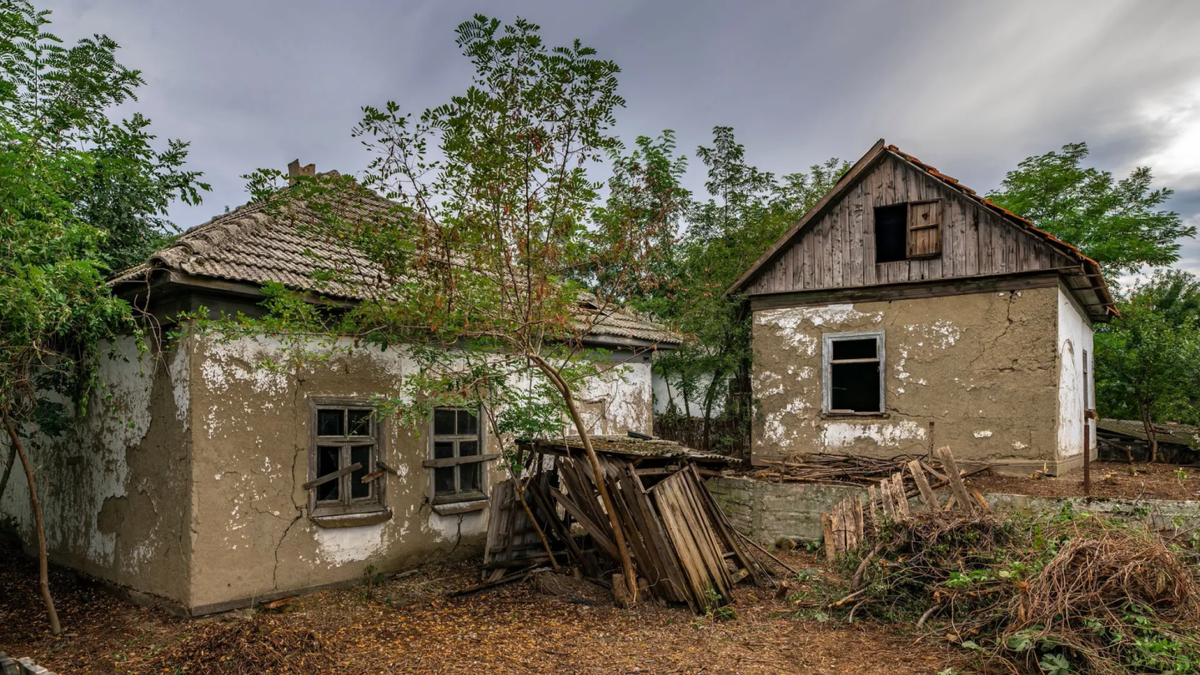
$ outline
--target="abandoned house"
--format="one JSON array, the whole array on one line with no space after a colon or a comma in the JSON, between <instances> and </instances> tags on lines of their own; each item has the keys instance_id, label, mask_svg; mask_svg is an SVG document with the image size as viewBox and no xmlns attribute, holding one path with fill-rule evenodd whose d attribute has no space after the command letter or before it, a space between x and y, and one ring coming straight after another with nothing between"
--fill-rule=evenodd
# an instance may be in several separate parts
<instances>
[{"instance_id":1,"label":"abandoned house","mask_svg":"<svg viewBox=\"0 0 1200 675\"><path fill-rule=\"evenodd\" d=\"M1074 248L934 169L881 140L811 209L741 276L729 291L745 295L752 318L753 362L750 382L757 407L752 427L752 460L779 459L792 454L824 451L886 456L927 453L935 446L950 446L960 461L990 462L997 471L1062 473L1082 464L1086 411L1093 407L1092 326L1113 316L1113 300L1097 264ZM1093 425L1089 452L1096 450Z\"/></svg>"},{"instance_id":2,"label":"abandoned house","mask_svg":"<svg viewBox=\"0 0 1200 675\"><path fill-rule=\"evenodd\" d=\"M487 530L489 485L502 476L495 460L501 447L475 409L435 409L426 429L404 428L375 414L368 402L373 393L396 391L400 380L417 367L398 350L355 348L285 373L256 366L288 358L280 341L267 337L224 341L187 331L165 350L163 361L139 360L132 338L117 346L128 359L103 361L104 398L94 402L77 435L34 443L49 545L53 561L195 616L361 579L365 573L393 571L435 558L478 553ZM274 281L301 290L314 288L315 254L337 254L295 226L314 214L303 209L285 220L251 204L190 229L167 248L112 280L117 293L147 307L167 328L180 311L260 312L263 284ZM642 316L618 309L605 315L583 346L601 347L614 367L588 384L581 396L585 415L597 435L652 431L651 350L676 345L676 335ZM12 481L0 505L0 514L13 517L24 534L33 531L24 481ZM373 195L355 195L364 217L389 205ZM339 300L355 301L352 287Z\"/></svg>"}]
</instances>

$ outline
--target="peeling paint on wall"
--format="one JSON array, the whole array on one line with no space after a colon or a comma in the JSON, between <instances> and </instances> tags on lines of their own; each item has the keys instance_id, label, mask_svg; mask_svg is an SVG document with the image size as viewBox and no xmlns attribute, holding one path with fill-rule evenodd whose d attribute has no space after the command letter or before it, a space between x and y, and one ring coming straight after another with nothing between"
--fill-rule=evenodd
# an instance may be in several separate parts
<instances>
[{"instance_id":1,"label":"peeling paint on wall","mask_svg":"<svg viewBox=\"0 0 1200 675\"><path fill-rule=\"evenodd\" d=\"M318 553L324 562L336 567L353 562L364 561L383 553L385 546L384 535L385 523L375 525L339 528L330 528L312 527L311 530L318 547Z\"/></svg>"},{"instance_id":2,"label":"peeling paint on wall","mask_svg":"<svg viewBox=\"0 0 1200 675\"><path fill-rule=\"evenodd\" d=\"M830 448L849 447L864 441L872 442L879 446L896 446L907 440L926 438L926 429L913 421L903 421L892 423L872 423L868 424L849 422L831 422L826 424L822 430L821 438L824 445Z\"/></svg>"}]
</instances>

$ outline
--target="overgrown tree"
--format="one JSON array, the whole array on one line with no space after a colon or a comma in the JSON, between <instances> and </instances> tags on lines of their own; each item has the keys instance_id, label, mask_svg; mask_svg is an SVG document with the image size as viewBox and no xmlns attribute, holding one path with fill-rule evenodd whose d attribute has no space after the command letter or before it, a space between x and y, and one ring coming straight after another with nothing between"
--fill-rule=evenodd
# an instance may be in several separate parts
<instances>
[{"instance_id":1,"label":"overgrown tree","mask_svg":"<svg viewBox=\"0 0 1200 675\"><path fill-rule=\"evenodd\" d=\"M750 357L750 326L741 311L741 299L724 296L726 289L806 211L834 185L849 165L835 158L811 167L809 173L790 173L780 179L745 162L745 147L737 142L732 127L714 127L712 146L699 148L697 153L709 173L705 186L710 198L692 203L680 247L678 270L670 303L656 309L694 339L675 352L661 357L656 365L662 375L680 390L686 420L693 402L700 407L702 419L700 446L707 448L715 446L712 434L715 408L725 407L730 376L738 372Z\"/></svg>"},{"instance_id":2,"label":"overgrown tree","mask_svg":"<svg viewBox=\"0 0 1200 675\"><path fill-rule=\"evenodd\" d=\"M1089 152L1086 143L1073 143L1051 152L1022 160L1016 169L1008 172L999 189L987 195L992 201L1030 220L1039 227L1080 248L1083 253L1097 261L1109 276L1133 272L1145 266L1166 266L1178 261L1179 239L1196 236L1196 227L1183 224L1177 213L1160 208L1174 192L1166 188L1152 189L1152 173L1149 167L1137 167L1125 178L1116 180L1110 172L1083 166Z\"/></svg>"},{"instance_id":3,"label":"overgrown tree","mask_svg":"<svg viewBox=\"0 0 1200 675\"><path fill-rule=\"evenodd\" d=\"M116 43L103 35L85 39L69 49L47 30L49 11L38 11L26 0L0 1L0 428L9 456L0 484L0 497L15 456L26 474L39 560L39 581L53 634L61 630L49 588L45 532L36 475L26 447L42 435L69 428L69 409L57 401L70 401L78 415L86 414L88 398L97 385L95 364L105 354L104 343L120 333L140 334L129 305L111 296L105 283L106 272L135 260L149 241L162 236L162 213L174 197L194 201L206 186L198 182L199 174L181 170L187 146L171 141L163 154L152 149L145 119L137 116L121 124L108 119L110 109L133 98L134 90L144 82L138 74L115 61Z\"/></svg>"},{"instance_id":4,"label":"overgrown tree","mask_svg":"<svg viewBox=\"0 0 1200 675\"><path fill-rule=\"evenodd\" d=\"M670 239L672 198L651 187L656 180L670 180L677 169L659 161L658 146L670 147L669 134L659 141L639 140L636 152L624 158L610 128L623 101L616 91L618 66L577 41L561 48L544 45L536 25L520 18L508 25L483 15L459 25L457 43L476 68L473 82L466 92L415 117L392 101L382 108L367 107L355 132L374 155L362 183L391 199L391 205L369 218L343 198L362 187L346 177L320 176L280 191L278 171L260 171L251 180L254 193L284 214L300 206L319 216L306 228L312 236L347 247L342 263L326 259L319 277L330 289L357 284L363 300L337 315L313 309L301 298L273 288L272 312L265 320L240 319L216 324L222 335L267 333L294 337L298 350L313 354L345 335L368 347L403 350L420 365L398 391L377 392L376 406L418 427L432 405L480 403L497 435L562 432L564 417L578 436L597 477L603 475L580 404L580 392L596 377L614 376L612 362L583 345L620 300L652 294L662 264L661 245ZM604 481L594 483L609 518L629 593L637 598L636 573ZM599 210L599 183L589 180L588 166L614 158L616 198ZM621 267L596 269L599 262Z\"/></svg>"},{"instance_id":5,"label":"overgrown tree","mask_svg":"<svg viewBox=\"0 0 1200 675\"><path fill-rule=\"evenodd\" d=\"M1197 422L1197 388L1200 383L1200 283L1191 275L1178 271L1163 271L1144 284L1134 287L1118 304L1120 317L1099 329L1095 336L1097 401L1100 412L1106 416L1141 419L1151 447L1151 461L1157 461L1157 435L1154 423L1173 419Z\"/></svg>"}]
</instances>

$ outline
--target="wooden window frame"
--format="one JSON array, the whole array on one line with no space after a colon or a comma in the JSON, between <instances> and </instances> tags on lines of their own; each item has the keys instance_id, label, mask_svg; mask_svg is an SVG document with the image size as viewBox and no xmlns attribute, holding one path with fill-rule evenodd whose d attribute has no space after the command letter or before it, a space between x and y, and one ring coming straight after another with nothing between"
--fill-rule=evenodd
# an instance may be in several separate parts
<instances>
[{"instance_id":1,"label":"wooden window frame","mask_svg":"<svg viewBox=\"0 0 1200 675\"><path fill-rule=\"evenodd\" d=\"M423 467L428 469L428 491L430 503L436 507L442 505L469 503L486 503L488 497L487 462L500 458L500 453L489 454L485 452L487 448L487 437L483 410L467 408L459 406L439 406L431 411L428 424L429 440L427 453L429 458L423 462ZM438 410L470 411L475 414L477 421L477 434L435 434L435 417ZM460 466L470 463L479 463L479 491L463 491L459 486L461 475ZM437 495L435 474L437 468L453 468L455 475L456 493ZM434 443L450 441L455 443L454 457L434 460ZM477 441L479 454L465 457L459 455L459 445L460 441Z\"/></svg>"},{"instance_id":2,"label":"wooden window frame","mask_svg":"<svg viewBox=\"0 0 1200 675\"><path fill-rule=\"evenodd\" d=\"M386 472L380 465L386 455L386 421L379 416L368 402L356 398L334 397L314 397L309 399L309 432L308 479L310 483L317 480L318 446L336 446L341 448L340 471L349 466L351 446L372 445L366 474L375 476L370 482L370 493L368 497L352 498L350 489L351 473L335 479L340 483L338 500L317 501L318 486L306 487L308 494L308 512L311 519L324 526L342 526L375 523L390 516L386 499ZM318 434L318 412L329 409L370 411L371 429L369 435L322 436Z\"/></svg>"},{"instance_id":3,"label":"wooden window frame","mask_svg":"<svg viewBox=\"0 0 1200 675\"><path fill-rule=\"evenodd\" d=\"M942 214L942 198L907 202L906 229L906 260L919 260L940 257L943 251ZM914 231L934 230L937 238L937 244L936 251L918 255L914 251ZM934 213L938 215L934 224L924 225L915 225L914 207L928 204L935 204Z\"/></svg>"},{"instance_id":4,"label":"wooden window frame","mask_svg":"<svg viewBox=\"0 0 1200 675\"><path fill-rule=\"evenodd\" d=\"M886 415L886 351L885 330L869 331L823 334L822 351L822 413L827 416L868 417L880 417ZM870 359L879 363L879 411L860 411L832 409L832 364L842 362L832 360L833 343L840 341L876 339L878 359Z\"/></svg>"},{"instance_id":5,"label":"wooden window frame","mask_svg":"<svg viewBox=\"0 0 1200 675\"><path fill-rule=\"evenodd\" d=\"M879 209L900 207L905 206L904 241L904 258L895 260L880 261L876 259L876 265L885 265L916 260L925 260L941 257L943 253L944 234L942 226L943 206L943 199L938 199L919 200L882 205L875 207L874 214ZM914 233L932 229L936 234L937 247L935 251L921 254L914 253L915 241ZM916 219L914 212L915 207L935 204L936 222L926 225L915 225ZM878 227L877 220L873 226Z\"/></svg>"}]
</instances>

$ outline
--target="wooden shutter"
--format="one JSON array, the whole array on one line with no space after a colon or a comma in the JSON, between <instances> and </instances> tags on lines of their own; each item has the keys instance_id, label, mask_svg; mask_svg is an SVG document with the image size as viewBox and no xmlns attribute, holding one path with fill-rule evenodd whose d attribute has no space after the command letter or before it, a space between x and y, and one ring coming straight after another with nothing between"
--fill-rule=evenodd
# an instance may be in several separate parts
<instances>
[{"instance_id":1,"label":"wooden shutter","mask_svg":"<svg viewBox=\"0 0 1200 675\"><path fill-rule=\"evenodd\" d=\"M910 203L908 207L907 231L908 253L908 258L918 258L939 256L942 251L941 221L942 211L942 200L934 200Z\"/></svg>"}]
</instances>

